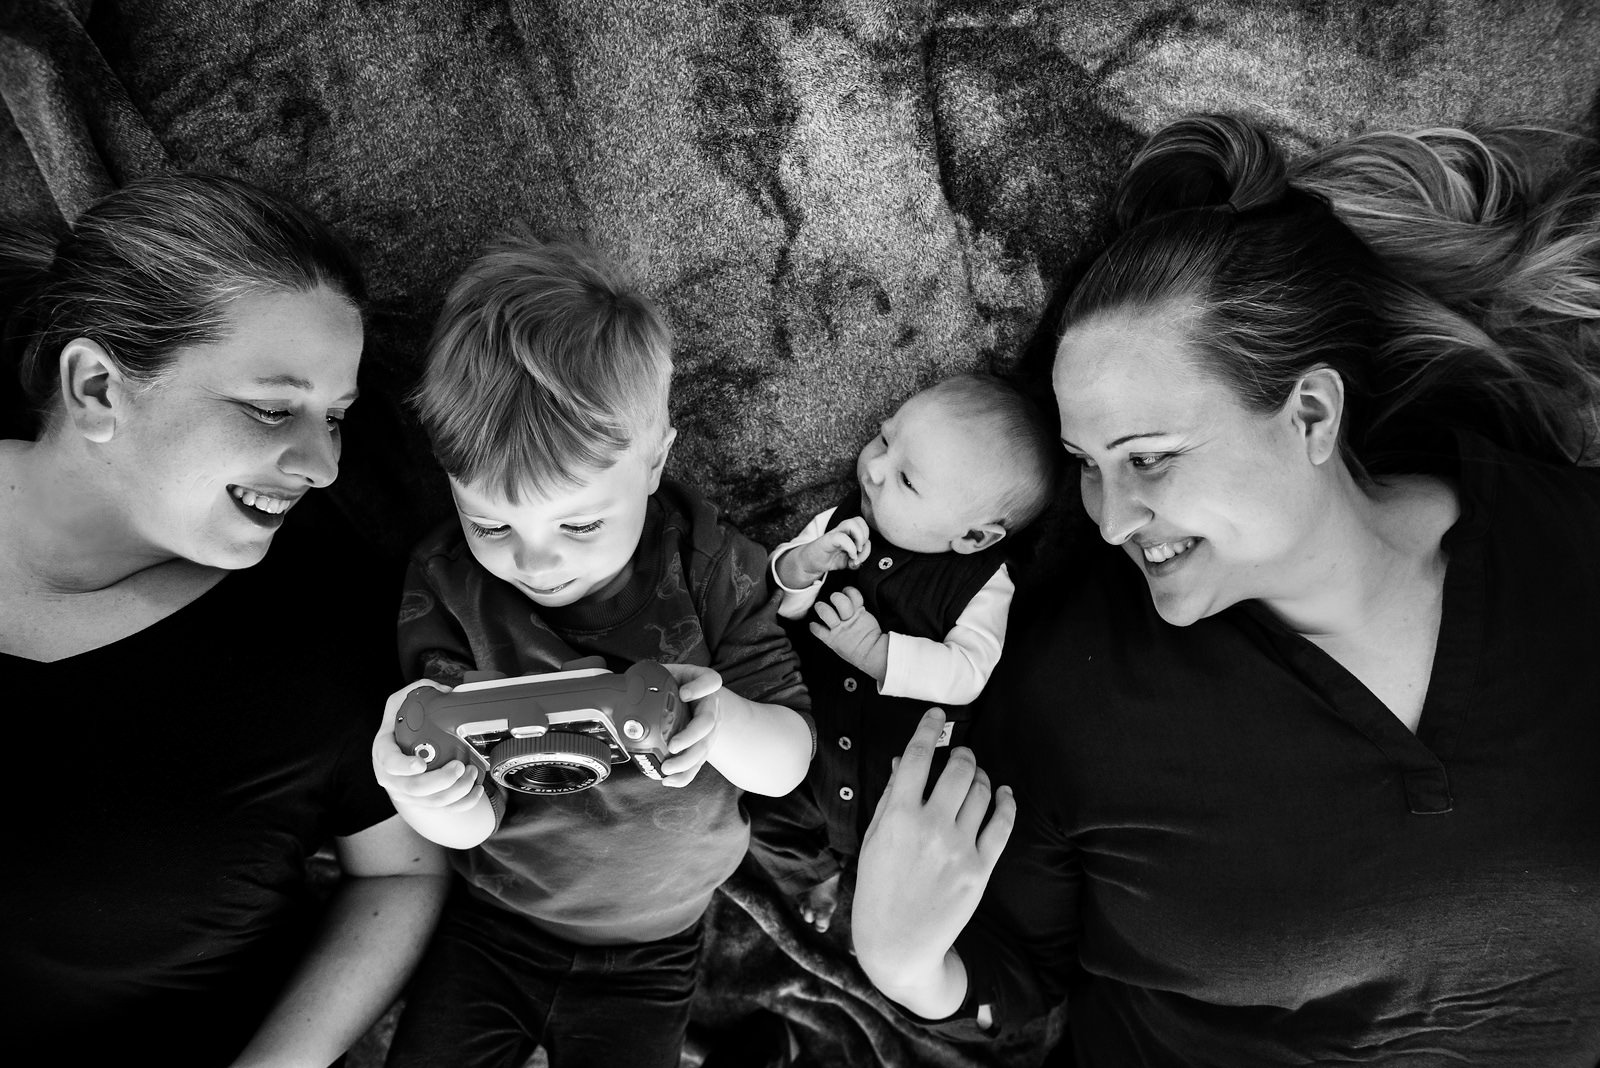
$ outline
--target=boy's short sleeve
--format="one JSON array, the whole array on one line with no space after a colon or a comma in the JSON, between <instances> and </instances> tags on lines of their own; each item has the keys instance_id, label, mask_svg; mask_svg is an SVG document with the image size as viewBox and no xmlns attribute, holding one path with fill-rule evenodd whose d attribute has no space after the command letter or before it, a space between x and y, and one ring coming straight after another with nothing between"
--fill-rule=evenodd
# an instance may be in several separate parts
<instances>
[{"instance_id":1,"label":"boy's short sleeve","mask_svg":"<svg viewBox=\"0 0 1600 1068\"><path fill-rule=\"evenodd\" d=\"M777 619L778 594L768 579L766 550L725 521L717 520L713 552L695 554L702 573L692 577L712 667L718 671L726 687L749 700L782 705L809 714L810 700L801 676L798 657Z\"/></svg>"},{"instance_id":2,"label":"boy's short sleeve","mask_svg":"<svg viewBox=\"0 0 1600 1068\"><path fill-rule=\"evenodd\" d=\"M459 621L449 610L430 557L420 553L412 557L405 577L397 628L397 636L401 666L407 682L425 678L449 686L459 685L466 671L474 669L475 664L468 639Z\"/></svg>"}]
</instances>

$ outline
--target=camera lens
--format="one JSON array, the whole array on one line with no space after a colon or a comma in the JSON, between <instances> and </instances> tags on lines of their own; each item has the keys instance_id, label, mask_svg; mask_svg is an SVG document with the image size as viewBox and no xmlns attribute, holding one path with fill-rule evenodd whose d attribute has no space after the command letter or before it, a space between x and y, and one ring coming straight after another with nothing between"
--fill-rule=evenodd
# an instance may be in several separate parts
<instances>
[{"instance_id":1,"label":"camera lens","mask_svg":"<svg viewBox=\"0 0 1600 1068\"><path fill-rule=\"evenodd\" d=\"M512 738L497 744L489 755L490 772L493 779L507 789L531 794L564 794L586 789L607 778L610 772L610 747L602 740L586 734L562 731L551 731L540 737Z\"/></svg>"}]
</instances>

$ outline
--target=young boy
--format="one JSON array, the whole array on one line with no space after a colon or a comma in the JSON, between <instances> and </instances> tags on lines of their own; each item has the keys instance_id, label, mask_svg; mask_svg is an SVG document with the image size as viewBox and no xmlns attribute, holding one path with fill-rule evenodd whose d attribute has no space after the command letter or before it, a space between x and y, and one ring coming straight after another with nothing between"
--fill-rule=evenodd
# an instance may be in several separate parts
<instances>
[{"instance_id":1,"label":"young boy","mask_svg":"<svg viewBox=\"0 0 1600 1068\"><path fill-rule=\"evenodd\" d=\"M1054 493L1060 452L1057 436L1042 410L1016 388L993 376L973 374L946 379L906 400L858 454L857 487L840 504L816 516L796 538L777 547L771 557L772 574L785 593L778 614L796 622L814 614L805 631L794 634L816 716L820 749L803 788L785 802L763 803L757 854L791 893L801 881L815 880L799 903L806 921L825 931L836 905L839 870L852 864L892 767L926 708L937 703L950 715L939 745L962 744L968 723L965 706L977 699L1002 651L1013 583L997 545L1039 516ZM807 858L803 843L807 826L824 830L828 851Z\"/></svg>"},{"instance_id":2,"label":"young boy","mask_svg":"<svg viewBox=\"0 0 1600 1068\"><path fill-rule=\"evenodd\" d=\"M672 664L684 701L698 701L692 718L671 740L661 782L624 763L591 789L556 796L507 792L499 825L475 772L454 761L429 773L393 743L393 722L406 690L393 696L374 746L374 768L402 816L423 835L450 847L459 883L412 987L389 1052L389 1065L522 1064L541 1043L554 1066L677 1065L694 985L700 920L714 889L738 867L749 839L740 791L785 794L801 780L815 745L796 657L772 611L764 577L765 551L731 527L695 492L661 476L675 432L668 424L669 332L656 310L595 250L514 235L499 240L452 286L434 335L415 403L449 482L459 517L424 540L413 554L398 630L402 665L425 683L456 685L472 670L518 675L555 670L576 657L599 655L617 672L644 658Z\"/></svg>"}]
</instances>

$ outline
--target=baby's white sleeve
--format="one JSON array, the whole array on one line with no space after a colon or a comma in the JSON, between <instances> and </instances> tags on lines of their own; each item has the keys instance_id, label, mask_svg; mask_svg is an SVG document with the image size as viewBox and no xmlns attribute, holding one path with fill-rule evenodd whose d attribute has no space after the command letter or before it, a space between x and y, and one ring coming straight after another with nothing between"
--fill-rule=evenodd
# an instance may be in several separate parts
<instances>
[{"instance_id":1,"label":"baby's white sleeve","mask_svg":"<svg viewBox=\"0 0 1600 1068\"><path fill-rule=\"evenodd\" d=\"M886 676L878 691L885 695L959 705L970 703L981 693L1003 649L1010 603L1015 589L1004 564L966 605L953 627L941 641L890 632Z\"/></svg>"},{"instance_id":2,"label":"baby's white sleeve","mask_svg":"<svg viewBox=\"0 0 1600 1068\"><path fill-rule=\"evenodd\" d=\"M816 539L826 532L836 508L829 508L813 518L796 537L777 546L769 556L769 569L774 585L783 591L777 614L786 619L801 619L814 603L823 583L821 578L805 589L792 589L783 585L778 576L777 565L779 559L785 552Z\"/></svg>"}]
</instances>

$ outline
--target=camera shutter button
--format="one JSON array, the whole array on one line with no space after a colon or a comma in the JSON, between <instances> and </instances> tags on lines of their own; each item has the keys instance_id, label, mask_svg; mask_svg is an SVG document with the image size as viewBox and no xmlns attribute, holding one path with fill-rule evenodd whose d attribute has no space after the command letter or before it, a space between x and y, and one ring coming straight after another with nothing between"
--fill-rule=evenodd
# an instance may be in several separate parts
<instances>
[{"instance_id":1,"label":"camera shutter button","mask_svg":"<svg viewBox=\"0 0 1600 1068\"><path fill-rule=\"evenodd\" d=\"M437 754L431 743L424 742L415 747L413 755L421 759L427 764L431 764L434 760Z\"/></svg>"},{"instance_id":2,"label":"camera shutter button","mask_svg":"<svg viewBox=\"0 0 1600 1068\"><path fill-rule=\"evenodd\" d=\"M623 726L623 733L630 740L637 741L643 738L646 733L646 729L640 721L631 719L625 722Z\"/></svg>"}]
</instances>

